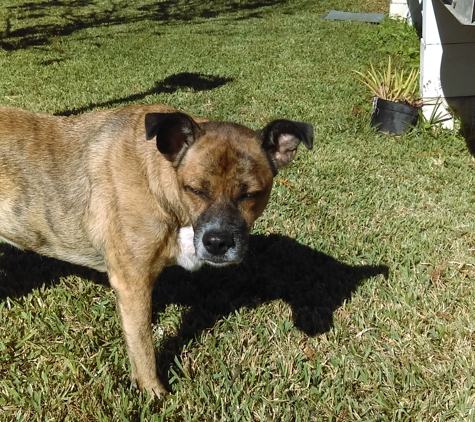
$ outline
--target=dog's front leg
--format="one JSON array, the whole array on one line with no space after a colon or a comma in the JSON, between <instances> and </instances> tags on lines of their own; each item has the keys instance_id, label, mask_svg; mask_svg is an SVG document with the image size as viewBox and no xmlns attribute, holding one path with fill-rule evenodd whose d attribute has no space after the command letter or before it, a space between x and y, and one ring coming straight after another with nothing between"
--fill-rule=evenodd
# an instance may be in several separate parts
<instances>
[{"instance_id":1,"label":"dog's front leg","mask_svg":"<svg viewBox=\"0 0 475 422\"><path fill-rule=\"evenodd\" d=\"M139 388L147 391L155 396L166 395L167 391L158 378L156 370L156 365L155 352L152 339L151 319L152 313L152 297L153 283L148 281L131 283L130 280L124 281L118 276L113 274L109 274L110 282L116 293L118 309L126 342L132 369L132 377L136 382Z\"/></svg>"}]
</instances>

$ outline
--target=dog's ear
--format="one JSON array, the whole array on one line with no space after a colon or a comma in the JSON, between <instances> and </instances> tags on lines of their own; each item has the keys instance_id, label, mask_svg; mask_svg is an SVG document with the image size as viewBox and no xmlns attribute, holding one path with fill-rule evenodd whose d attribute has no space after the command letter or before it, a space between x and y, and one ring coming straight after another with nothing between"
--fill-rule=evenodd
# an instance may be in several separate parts
<instances>
[{"instance_id":1,"label":"dog's ear","mask_svg":"<svg viewBox=\"0 0 475 422\"><path fill-rule=\"evenodd\" d=\"M156 137L157 148L163 154L165 158L176 165L188 147L191 146L200 135L200 127L194 122L192 118L185 114L177 112L175 113L148 113L145 117L145 127L146 139L150 140Z\"/></svg>"},{"instance_id":2,"label":"dog's ear","mask_svg":"<svg viewBox=\"0 0 475 422\"><path fill-rule=\"evenodd\" d=\"M308 123L298 122L287 120L275 120L268 124L262 131L262 146L269 156L276 170L283 168L294 159L298 145L301 141L309 150L313 147L313 136L314 130L312 125Z\"/></svg>"}]
</instances>

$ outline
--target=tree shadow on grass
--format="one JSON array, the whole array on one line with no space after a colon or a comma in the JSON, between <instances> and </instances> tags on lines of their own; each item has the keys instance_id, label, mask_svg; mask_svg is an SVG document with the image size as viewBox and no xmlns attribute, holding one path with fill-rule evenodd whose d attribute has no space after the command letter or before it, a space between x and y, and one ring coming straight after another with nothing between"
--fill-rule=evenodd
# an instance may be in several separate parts
<instances>
[{"instance_id":1,"label":"tree shadow on grass","mask_svg":"<svg viewBox=\"0 0 475 422\"><path fill-rule=\"evenodd\" d=\"M236 266L221 268L205 267L192 274L178 267L167 268L160 276L156 284L153 297L154 323L159 323L157 313L164 311L168 304L180 304L187 308L182 317L182 323L176 336L165 338L157 358L162 381L166 379L175 357L181 353L183 346L196 337L203 331L212 328L218 320L243 307L254 308L271 301L282 300L291 306L295 326L310 337L329 331L333 325L333 314L366 278L379 275L388 276L387 266L353 266L345 264L325 254L302 245L288 237L276 235L255 235L250 238L248 254L243 263ZM25 295L43 285L49 286L58 283L61 276L76 275L102 283L106 283L104 275L91 270L15 249L0 243L0 299Z\"/></svg>"},{"instance_id":2,"label":"tree shadow on grass","mask_svg":"<svg viewBox=\"0 0 475 422\"><path fill-rule=\"evenodd\" d=\"M78 31L89 28L130 24L149 20L151 24L190 21L211 18L241 11L240 18L260 17L263 8L272 7L287 0L243 0L203 2L196 0L174 0L162 1L152 0L141 2L140 6L126 0L117 0L109 2L102 0L51 0L35 1L29 0L14 6L7 6L3 8L3 18L0 22L0 48L8 51L12 51L50 44L55 38L69 36Z\"/></svg>"},{"instance_id":3,"label":"tree shadow on grass","mask_svg":"<svg viewBox=\"0 0 475 422\"><path fill-rule=\"evenodd\" d=\"M232 81L232 79L211 75L189 72L184 72L172 75L157 83L149 90L118 99L99 103L92 103L83 107L67 110L57 113L57 115L64 116L76 115L90 111L96 108L106 108L126 102L135 102L141 100L150 95L165 93L174 93L182 89L191 89L197 92L200 91L211 90Z\"/></svg>"}]
</instances>

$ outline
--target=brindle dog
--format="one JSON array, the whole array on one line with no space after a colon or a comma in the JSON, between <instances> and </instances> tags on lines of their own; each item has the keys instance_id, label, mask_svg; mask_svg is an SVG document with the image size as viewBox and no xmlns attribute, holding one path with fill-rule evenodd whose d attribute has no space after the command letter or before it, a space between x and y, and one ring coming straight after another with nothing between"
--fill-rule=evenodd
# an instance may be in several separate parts
<instances>
[{"instance_id":1,"label":"brindle dog","mask_svg":"<svg viewBox=\"0 0 475 422\"><path fill-rule=\"evenodd\" d=\"M18 247L107 273L115 293L132 369L132 377L139 387L155 395L165 394L166 390L157 377L151 330L151 299L154 282L164 267L177 264L195 271L202 265L221 266L240 262L244 256L252 224L262 213L268 201L274 176L293 159L300 141L310 150L313 142L313 128L311 124L277 119L261 130L256 131L235 123L211 121L186 115L164 105L133 106L70 117L59 117L0 106L0 239Z\"/></svg>"}]
</instances>

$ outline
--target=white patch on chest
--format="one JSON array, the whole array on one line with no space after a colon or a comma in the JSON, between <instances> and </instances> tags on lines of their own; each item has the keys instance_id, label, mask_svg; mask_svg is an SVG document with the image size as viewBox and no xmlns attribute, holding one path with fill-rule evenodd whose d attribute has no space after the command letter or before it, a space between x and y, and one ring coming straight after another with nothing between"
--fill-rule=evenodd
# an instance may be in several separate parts
<instances>
[{"instance_id":1,"label":"white patch on chest","mask_svg":"<svg viewBox=\"0 0 475 422\"><path fill-rule=\"evenodd\" d=\"M177 259L177 265L181 266L189 271L195 271L199 269L205 263L197 257L194 245L194 231L191 226L187 226L180 228L178 236L178 241L180 249Z\"/></svg>"}]
</instances>

